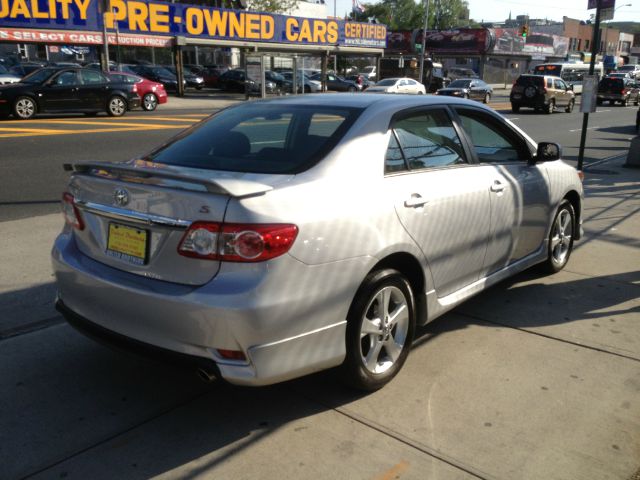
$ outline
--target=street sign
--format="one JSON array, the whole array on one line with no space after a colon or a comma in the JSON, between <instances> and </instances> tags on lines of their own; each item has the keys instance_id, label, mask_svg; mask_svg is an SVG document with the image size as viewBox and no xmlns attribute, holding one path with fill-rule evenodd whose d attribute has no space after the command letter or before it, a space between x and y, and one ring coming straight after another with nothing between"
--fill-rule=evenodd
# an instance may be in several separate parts
<instances>
[{"instance_id":1,"label":"street sign","mask_svg":"<svg viewBox=\"0 0 640 480\"><path fill-rule=\"evenodd\" d=\"M603 21L612 20L614 17L614 8L602 8L600 12L600 20Z\"/></svg>"},{"instance_id":2,"label":"street sign","mask_svg":"<svg viewBox=\"0 0 640 480\"><path fill-rule=\"evenodd\" d=\"M600 8L603 9L610 8L614 8L615 6L615 0L600 0ZM588 5L587 9L596 9L598 6L598 0L588 0Z\"/></svg>"},{"instance_id":3,"label":"street sign","mask_svg":"<svg viewBox=\"0 0 640 480\"><path fill-rule=\"evenodd\" d=\"M598 75L584 75L583 77L580 110L583 113L596 113L598 82Z\"/></svg>"}]
</instances>

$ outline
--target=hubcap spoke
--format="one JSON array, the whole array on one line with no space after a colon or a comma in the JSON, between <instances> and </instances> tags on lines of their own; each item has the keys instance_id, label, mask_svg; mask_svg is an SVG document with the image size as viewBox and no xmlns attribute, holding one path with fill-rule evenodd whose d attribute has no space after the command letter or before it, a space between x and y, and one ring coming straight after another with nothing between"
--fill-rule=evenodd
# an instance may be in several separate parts
<instances>
[{"instance_id":1,"label":"hubcap spoke","mask_svg":"<svg viewBox=\"0 0 640 480\"><path fill-rule=\"evenodd\" d=\"M406 304L402 304L397 307L394 312L390 315L389 320L389 326L392 327L398 323L404 325L405 321L408 320L409 313Z\"/></svg>"},{"instance_id":2,"label":"hubcap spoke","mask_svg":"<svg viewBox=\"0 0 640 480\"><path fill-rule=\"evenodd\" d=\"M383 344L380 340L374 339L373 344L370 349L365 359L365 363L367 367L371 372L375 372L376 370L379 355L381 351Z\"/></svg>"},{"instance_id":3,"label":"hubcap spoke","mask_svg":"<svg viewBox=\"0 0 640 480\"><path fill-rule=\"evenodd\" d=\"M381 322L380 318L370 319L364 317L361 329L361 338L367 335L379 335L381 332Z\"/></svg>"},{"instance_id":4,"label":"hubcap spoke","mask_svg":"<svg viewBox=\"0 0 640 480\"><path fill-rule=\"evenodd\" d=\"M395 341L393 337L390 337L388 341L385 344L385 350L390 359L392 363L395 363L399 357L402 350L402 345L398 345Z\"/></svg>"},{"instance_id":5,"label":"hubcap spoke","mask_svg":"<svg viewBox=\"0 0 640 480\"><path fill-rule=\"evenodd\" d=\"M561 243L561 239L559 235L555 235L551 240L551 249L554 250L555 250L557 246Z\"/></svg>"}]
</instances>

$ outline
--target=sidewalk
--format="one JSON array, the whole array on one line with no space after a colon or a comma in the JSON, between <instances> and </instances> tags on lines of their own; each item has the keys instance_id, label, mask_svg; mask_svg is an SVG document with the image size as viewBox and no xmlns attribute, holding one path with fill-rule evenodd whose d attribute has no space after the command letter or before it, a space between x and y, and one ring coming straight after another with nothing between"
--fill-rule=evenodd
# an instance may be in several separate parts
<instances>
[{"instance_id":1,"label":"sidewalk","mask_svg":"<svg viewBox=\"0 0 640 480\"><path fill-rule=\"evenodd\" d=\"M62 222L61 214L0 223L0 318L12 318L12 328L35 325L32 332L0 341L0 428L1 478L20 478L39 471L35 478L298 478L353 478L550 480L601 479L630 480L640 472L640 170L623 168L623 156L585 169L584 238L578 243L565 271L544 277L531 270L497 285L420 330L409 359L399 376L382 390L365 396L343 390L328 373L262 389L226 388L216 383L207 390L186 373L113 352L73 332L52 309L54 286L50 275L49 250ZM50 328L40 329L49 318Z\"/></svg>"}]
</instances>

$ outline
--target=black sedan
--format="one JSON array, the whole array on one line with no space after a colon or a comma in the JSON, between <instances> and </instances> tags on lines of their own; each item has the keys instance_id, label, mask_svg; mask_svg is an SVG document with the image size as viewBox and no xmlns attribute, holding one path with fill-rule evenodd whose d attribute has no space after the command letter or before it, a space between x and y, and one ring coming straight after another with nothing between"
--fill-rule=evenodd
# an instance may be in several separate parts
<instances>
[{"instance_id":1,"label":"black sedan","mask_svg":"<svg viewBox=\"0 0 640 480\"><path fill-rule=\"evenodd\" d=\"M187 87L192 87L200 91L204 86L204 80L203 76L194 74L189 69L183 68L184 78ZM165 68L177 77L176 68L175 66L165 66Z\"/></svg>"},{"instance_id":2,"label":"black sedan","mask_svg":"<svg viewBox=\"0 0 640 480\"><path fill-rule=\"evenodd\" d=\"M12 114L19 119L31 119L38 113L79 112L90 114L106 111L110 116L123 116L128 109L140 107L140 99L136 91L135 84L115 83L110 81L100 72L92 69L76 68L45 67L35 71L25 77L18 83L0 86L0 117L6 117Z\"/></svg>"},{"instance_id":3,"label":"black sedan","mask_svg":"<svg viewBox=\"0 0 640 480\"><path fill-rule=\"evenodd\" d=\"M251 95L260 95L261 91L261 87L259 83L252 79L246 77L245 71L241 69L232 69L234 70L229 70L221 75L218 80L218 84L223 90L231 92L245 92L245 88L249 93ZM266 93L277 93L277 87L274 82L267 80L265 82L265 87Z\"/></svg>"},{"instance_id":4,"label":"black sedan","mask_svg":"<svg viewBox=\"0 0 640 480\"><path fill-rule=\"evenodd\" d=\"M128 73L134 73L142 77L155 82L162 83L168 92L177 92L178 88L177 89L178 84L177 77L175 74L163 67L155 65L150 65L132 64L123 66L122 71ZM184 83L186 87L186 79Z\"/></svg>"},{"instance_id":5,"label":"black sedan","mask_svg":"<svg viewBox=\"0 0 640 480\"><path fill-rule=\"evenodd\" d=\"M493 92L492 87L482 80L474 78L472 78L454 80L446 88L442 88L436 91L436 95L456 96L461 98L465 98L483 101L483 103L489 103Z\"/></svg>"}]
</instances>

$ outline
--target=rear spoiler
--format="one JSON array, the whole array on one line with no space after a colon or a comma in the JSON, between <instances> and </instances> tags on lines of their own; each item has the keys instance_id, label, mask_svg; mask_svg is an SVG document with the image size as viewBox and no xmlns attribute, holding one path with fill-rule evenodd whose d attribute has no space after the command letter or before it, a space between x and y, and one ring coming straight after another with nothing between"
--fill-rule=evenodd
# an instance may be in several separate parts
<instances>
[{"instance_id":1,"label":"rear spoiler","mask_svg":"<svg viewBox=\"0 0 640 480\"><path fill-rule=\"evenodd\" d=\"M230 178L206 178L163 168L154 167L153 164L134 166L127 164L103 162L84 162L75 164L63 164L64 170L97 177L116 178L134 183L152 183L156 185L178 188L180 185L170 184L163 185L156 180L160 179L178 182L183 184L200 185L208 192L227 195L238 198L264 194L274 188L271 186L250 180ZM155 181L150 182L151 178Z\"/></svg>"}]
</instances>

